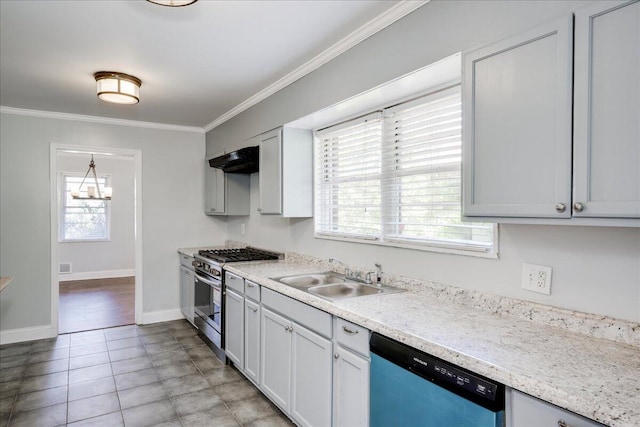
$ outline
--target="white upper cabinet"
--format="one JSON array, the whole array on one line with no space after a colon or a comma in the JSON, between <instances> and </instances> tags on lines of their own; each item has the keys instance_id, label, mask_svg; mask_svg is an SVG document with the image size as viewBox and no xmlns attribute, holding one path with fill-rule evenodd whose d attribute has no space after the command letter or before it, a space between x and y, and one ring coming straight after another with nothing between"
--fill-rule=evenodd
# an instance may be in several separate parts
<instances>
[{"instance_id":1,"label":"white upper cabinet","mask_svg":"<svg viewBox=\"0 0 640 427\"><path fill-rule=\"evenodd\" d=\"M311 130L291 128L285 126L265 133L259 136L259 167L260 205L258 209L261 214L267 214L280 215L284 217L312 217L312 199L313 153L312 148L313 142Z\"/></svg>"},{"instance_id":2,"label":"white upper cabinet","mask_svg":"<svg viewBox=\"0 0 640 427\"><path fill-rule=\"evenodd\" d=\"M640 62L640 2L606 1L575 10L575 48L572 44L573 17L551 23L531 31L465 54L463 102L464 123L463 168L463 215L471 220L480 218L502 222L640 226Z\"/></svg>"},{"instance_id":3,"label":"white upper cabinet","mask_svg":"<svg viewBox=\"0 0 640 427\"><path fill-rule=\"evenodd\" d=\"M575 17L574 136L574 173L573 214L577 217L607 217L640 218L640 2L601 2L576 11Z\"/></svg>"},{"instance_id":4,"label":"white upper cabinet","mask_svg":"<svg viewBox=\"0 0 640 427\"><path fill-rule=\"evenodd\" d=\"M567 18L465 54L464 60L463 114L464 120L464 199L464 216L538 217L570 217L571 189L571 130L572 20ZM564 205L565 209L555 209L558 204Z\"/></svg>"},{"instance_id":5,"label":"white upper cabinet","mask_svg":"<svg viewBox=\"0 0 640 427\"><path fill-rule=\"evenodd\" d=\"M209 166L208 158L205 165L205 214L210 215L249 215L250 211L250 176L247 174L226 174L220 169L214 168Z\"/></svg>"}]
</instances>

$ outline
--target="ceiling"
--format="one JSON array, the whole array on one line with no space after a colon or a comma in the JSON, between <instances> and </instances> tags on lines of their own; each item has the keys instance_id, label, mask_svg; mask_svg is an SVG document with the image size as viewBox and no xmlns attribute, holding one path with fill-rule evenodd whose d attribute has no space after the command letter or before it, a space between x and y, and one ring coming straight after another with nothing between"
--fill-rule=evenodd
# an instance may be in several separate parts
<instances>
[{"instance_id":1,"label":"ceiling","mask_svg":"<svg viewBox=\"0 0 640 427\"><path fill-rule=\"evenodd\" d=\"M190 6L175 8L159 6L143 0L64 0L24 1L0 0L0 105L4 107L57 112L203 128L209 128L237 106L341 41L361 27L397 6L399 2L380 0L316 0L237 1L201 0ZM93 74L97 71L120 71L142 79L140 103L134 106L110 104L98 99Z\"/></svg>"}]
</instances>

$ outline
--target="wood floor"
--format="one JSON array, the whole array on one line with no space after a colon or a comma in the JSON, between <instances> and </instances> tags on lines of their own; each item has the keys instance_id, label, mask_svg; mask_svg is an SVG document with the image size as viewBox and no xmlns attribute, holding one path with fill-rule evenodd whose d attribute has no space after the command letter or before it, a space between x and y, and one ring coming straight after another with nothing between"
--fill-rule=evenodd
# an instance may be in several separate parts
<instances>
[{"instance_id":1,"label":"wood floor","mask_svg":"<svg viewBox=\"0 0 640 427\"><path fill-rule=\"evenodd\" d=\"M106 328L133 324L135 320L134 313L134 277L85 280L59 282L59 334Z\"/></svg>"}]
</instances>

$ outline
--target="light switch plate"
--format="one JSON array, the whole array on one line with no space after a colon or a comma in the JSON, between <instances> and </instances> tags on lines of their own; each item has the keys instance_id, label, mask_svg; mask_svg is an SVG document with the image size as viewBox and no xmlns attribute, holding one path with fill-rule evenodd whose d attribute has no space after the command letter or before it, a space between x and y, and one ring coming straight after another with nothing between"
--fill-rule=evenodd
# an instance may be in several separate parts
<instances>
[{"instance_id":1,"label":"light switch plate","mask_svg":"<svg viewBox=\"0 0 640 427\"><path fill-rule=\"evenodd\" d=\"M552 268L547 266L543 266L525 263L523 263L522 282L522 288L531 291L543 294L550 295L551 291L551 282Z\"/></svg>"}]
</instances>

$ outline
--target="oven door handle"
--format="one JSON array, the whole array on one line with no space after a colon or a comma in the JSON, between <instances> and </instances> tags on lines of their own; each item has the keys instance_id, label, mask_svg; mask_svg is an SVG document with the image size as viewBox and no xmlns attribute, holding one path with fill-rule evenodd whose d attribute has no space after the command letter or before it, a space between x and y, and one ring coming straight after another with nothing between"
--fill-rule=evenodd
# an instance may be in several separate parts
<instances>
[{"instance_id":1,"label":"oven door handle","mask_svg":"<svg viewBox=\"0 0 640 427\"><path fill-rule=\"evenodd\" d=\"M219 290L221 288L221 284L220 282L216 282L206 278L196 273L195 276L196 280L200 281Z\"/></svg>"}]
</instances>

